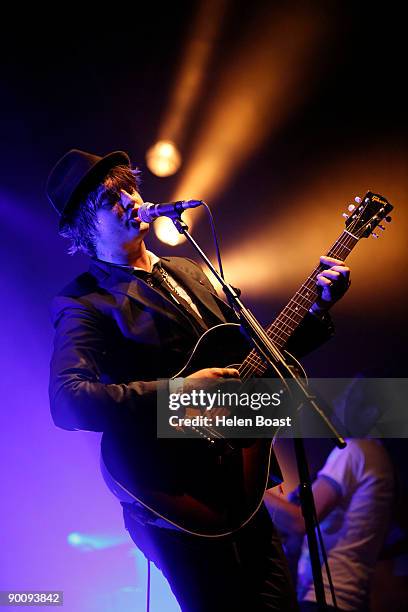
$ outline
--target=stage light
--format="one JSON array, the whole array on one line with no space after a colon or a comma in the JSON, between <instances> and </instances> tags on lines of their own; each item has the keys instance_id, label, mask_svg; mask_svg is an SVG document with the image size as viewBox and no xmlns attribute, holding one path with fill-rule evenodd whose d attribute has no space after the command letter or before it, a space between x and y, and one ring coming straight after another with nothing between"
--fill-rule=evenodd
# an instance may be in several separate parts
<instances>
[{"instance_id":1,"label":"stage light","mask_svg":"<svg viewBox=\"0 0 408 612\"><path fill-rule=\"evenodd\" d=\"M75 547L80 545L82 540L82 538L80 534L76 532L72 532L74 533L70 533L67 537L67 540L69 544Z\"/></svg>"},{"instance_id":2,"label":"stage light","mask_svg":"<svg viewBox=\"0 0 408 612\"><path fill-rule=\"evenodd\" d=\"M158 132L158 142L155 147L160 143L173 145L182 143L188 128L193 111L203 93L207 70L228 4L228 0L202 0L199 6L194 20L189 29L190 35L187 40L178 72L174 80L174 87ZM147 153L147 164L150 170L155 174L162 177L174 174L180 166L181 160L180 154L176 164L173 151L167 147L159 151L153 147ZM185 240L175 229L171 221L163 218L156 221L154 225L154 230L159 240L167 244L174 246ZM170 154L170 160L166 157Z\"/></svg>"},{"instance_id":3,"label":"stage light","mask_svg":"<svg viewBox=\"0 0 408 612\"><path fill-rule=\"evenodd\" d=\"M181 144L188 128L192 114L202 94L204 88L207 70L225 13L228 6L228 0L201 0L193 21L189 27L189 31L178 71L173 81L173 89L158 131L158 140L167 140Z\"/></svg>"},{"instance_id":4,"label":"stage light","mask_svg":"<svg viewBox=\"0 0 408 612\"><path fill-rule=\"evenodd\" d=\"M157 238L163 242L169 245L174 246L181 243L185 239L176 229L170 218L162 217L155 220L154 227Z\"/></svg>"},{"instance_id":5,"label":"stage light","mask_svg":"<svg viewBox=\"0 0 408 612\"><path fill-rule=\"evenodd\" d=\"M77 532L71 532L67 537L67 542L73 547L78 548L83 551L101 550L114 547L124 543L128 543L128 537L125 535L117 536L119 535L93 534L84 534Z\"/></svg>"},{"instance_id":6,"label":"stage light","mask_svg":"<svg viewBox=\"0 0 408 612\"><path fill-rule=\"evenodd\" d=\"M181 164L181 156L174 142L161 140L156 143L151 147L149 149L146 154L146 159L147 165L151 172L157 176L162 177L166 177L176 173Z\"/></svg>"}]
</instances>

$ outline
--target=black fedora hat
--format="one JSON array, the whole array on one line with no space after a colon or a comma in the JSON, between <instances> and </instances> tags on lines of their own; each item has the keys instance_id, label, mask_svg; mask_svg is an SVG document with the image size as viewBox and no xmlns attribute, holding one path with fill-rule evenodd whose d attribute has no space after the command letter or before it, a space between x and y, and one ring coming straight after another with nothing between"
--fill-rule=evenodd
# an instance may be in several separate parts
<instances>
[{"instance_id":1,"label":"black fedora hat","mask_svg":"<svg viewBox=\"0 0 408 612\"><path fill-rule=\"evenodd\" d=\"M55 164L48 177L46 187L46 194L52 205L60 216L62 222L83 196L101 182L110 169L119 165L130 166L130 158L124 151L116 151L101 157L76 149L71 149Z\"/></svg>"}]
</instances>

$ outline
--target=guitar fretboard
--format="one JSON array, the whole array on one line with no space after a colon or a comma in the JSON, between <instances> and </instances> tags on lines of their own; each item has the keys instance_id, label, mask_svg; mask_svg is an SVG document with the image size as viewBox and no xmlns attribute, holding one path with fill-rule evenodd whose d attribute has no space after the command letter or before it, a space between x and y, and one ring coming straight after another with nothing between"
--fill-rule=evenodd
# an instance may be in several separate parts
<instances>
[{"instance_id":1,"label":"guitar fretboard","mask_svg":"<svg viewBox=\"0 0 408 612\"><path fill-rule=\"evenodd\" d=\"M324 268L320 263L301 286L276 318L265 331L274 344L280 349L284 349L290 337L303 320L311 307L315 302L318 296L318 291L316 283L317 276ZM254 348L247 356L238 369L242 380L256 376L261 377L265 372L267 367ZM344 230L338 239L332 246L327 253L328 256L344 261L357 243L359 239L346 230Z\"/></svg>"}]
</instances>

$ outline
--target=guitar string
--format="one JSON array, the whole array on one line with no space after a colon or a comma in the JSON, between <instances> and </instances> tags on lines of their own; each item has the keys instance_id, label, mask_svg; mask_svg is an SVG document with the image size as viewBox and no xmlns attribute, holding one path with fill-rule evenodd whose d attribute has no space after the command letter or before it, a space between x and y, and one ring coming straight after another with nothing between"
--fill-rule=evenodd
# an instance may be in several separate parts
<instances>
[{"instance_id":1,"label":"guitar string","mask_svg":"<svg viewBox=\"0 0 408 612\"><path fill-rule=\"evenodd\" d=\"M296 307L300 306L305 310L309 310L317 295L317 290L315 282L317 275L321 272L320 265L308 278L299 290L279 315L269 331L271 332L275 340L283 340L281 331L290 335L293 331L288 324L281 320L282 315L290 319L292 318L285 314L289 311L292 315L297 316L299 320L294 322L299 323L303 318L298 311L298 308L293 309L293 305L296 304ZM351 249L345 244L337 244L337 242L329 252L330 256L342 256L343 261L349 253L343 253L342 251L344 246L350 253ZM294 299L300 297L300 302ZM352 244L352 240L348 240L349 244ZM306 290L306 295L301 293ZM311 294L312 299L308 296ZM286 331L289 327L289 332Z\"/></svg>"},{"instance_id":2,"label":"guitar string","mask_svg":"<svg viewBox=\"0 0 408 612\"><path fill-rule=\"evenodd\" d=\"M304 318L301 316L299 317L299 312L293 313L293 304L300 306L305 310L309 310L304 305L305 302L309 307L312 303L309 298L301 294L301 291L305 289L310 293L317 295L314 282L312 287L308 286L309 282L314 280L320 270L319 266L306 281L295 295L290 301L267 331L271 334L274 340L286 340L282 336L282 332L289 336L292 331L288 324L281 320L282 315L292 320L298 324ZM251 370L256 369L260 366L264 366L263 370L267 369L262 359L253 351L248 357L247 362L247 370L245 366L241 369L245 377ZM340 238L329 251L329 255L334 256L338 256L342 254L342 247L345 247L349 252L352 249L348 247L353 241L352 237L347 236L347 240L348 244L342 243ZM298 320L293 319L286 314L287 311L292 311L292 314L296 314L299 318ZM296 297L300 298L303 302L299 302L294 299Z\"/></svg>"},{"instance_id":3,"label":"guitar string","mask_svg":"<svg viewBox=\"0 0 408 612\"><path fill-rule=\"evenodd\" d=\"M298 305L304 310L309 311L304 305L292 298L289 303L280 314L271 328L266 331L271 334L273 339L287 341L282 337L282 333L289 337L292 331L289 323L282 320L282 316L298 325L303 318L298 311ZM310 292L315 298L315 282L313 287L307 286L321 270L317 269L305 282L295 296L298 297L310 307L312 302L309 298ZM263 365L265 370L265 364L259 356L253 350L246 360L247 366L247 371L245 366L240 370L244 377L251 371L258 368ZM328 252L334 255L340 255L342 250L338 251L338 247L345 246L350 251L347 245L337 245ZM307 288L307 297L302 295L301 290ZM288 311L298 317L294 319L287 314ZM296 313L293 312L293 304L297 304Z\"/></svg>"},{"instance_id":4,"label":"guitar string","mask_svg":"<svg viewBox=\"0 0 408 612\"><path fill-rule=\"evenodd\" d=\"M285 334L289 338L294 330L289 324L294 322L296 327L301 322L316 298L317 294L316 278L322 269L320 264L311 274L274 321L266 331L271 340L283 348L286 341L281 334ZM348 233L343 232L328 252L328 256L330 256L344 260L358 242L358 239ZM249 377L250 373L258 373L262 374L266 371L267 367L265 363L256 351L253 349L246 358L239 369L241 378L245 381ZM299 308L305 311L303 315L299 312ZM288 312L293 315L293 317L288 314ZM306 289L306 295L303 293Z\"/></svg>"},{"instance_id":5,"label":"guitar string","mask_svg":"<svg viewBox=\"0 0 408 612\"><path fill-rule=\"evenodd\" d=\"M290 301L267 331L271 334L274 340L286 340L282 336L282 332L289 336L292 331L288 324L281 320L281 317L284 316L298 324L303 319L303 315L299 317L299 312L293 313L293 304L300 306L305 310L309 310L304 306L304 302L309 305L313 304L308 297L301 294L302 290L307 289L308 295L311 293L317 295L316 291L315 282L311 288L308 283L315 280L315 278L320 271L320 265L308 278L296 294ZM252 350L244 362L241 372L245 378L250 371L255 370L263 365L263 370L266 369L265 362ZM350 252L352 247L356 244L357 240L353 237L347 234L343 243L341 239L342 235L328 252L328 256L337 256L342 255L342 250L345 249ZM292 311L292 313L298 316L299 320L293 319L286 314L287 311ZM303 302L297 302L294 298L299 297ZM246 360L247 366L244 365ZM352 245L350 249L349 245Z\"/></svg>"},{"instance_id":6,"label":"guitar string","mask_svg":"<svg viewBox=\"0 0 408 612\"><path fill-rule=\"evenodd\" d=\"M266 332L272 341L278 344L279 348L283 348L287 340L281 335L284 334L289 338L296 327L303 319L313 303L317 296L318 292L316 284L316 278L321 271L322 267L320 264L310 275L284 308L272 324L267 328ZM327 255L344 260L358 242L359 238L354 236L347 231L343 231L339 238L329 250ZM251 372L257 372L264 373L268 367L256 351L253 348L240 367L240 377L245 380ZM299 308L305 311L303 315L299 312ZM291 327L291 322L296 325ZM306 295L302 294L306 289ZM288 314L289 312L293 317Z\"/></svg>"},{"instance_id":7,"label":"guitar string","mask_svg":"<svg viewBox=\"0 0 408 612\"><path fill-rule=\"evenodd\" d=\"M282 317L298 325L303 319L317 296L316 278L321 270L320 264L311 274L277 317L274 323L270 325L267 331L270 338L279 345L278 340L286 340L282 337L282 333L290 337L293 330L288 323L281 319ZM244 361L241 368L239 368L241 379L246 380L250 374L257 373L262 374L266 371L267 367L265 363L255 350L253 349ZM344 243L341 242L341 237L335 242L333 246L328 252L328 256L338 257L344 261L351 250L357 244L358 240L351 236L346 235ZM293 318L286 313L288 311L298 318ZM298 308L302 308L305 312L302 316ZM297 305L295 311L293 311L293 305ZM306 288L307 294L302 294ZM308 296L312 295L312 301ZM284 342L280 347L284 347Z\"/></svg>"},{"instance_id":8,"label":"guitar string","mask_svg":"<svg viewBox=\"0 0 408 612\"><path fill-rule=\"evenodd\" d=\"M282 316L291 319L285 312L289 311L295 316L299 317L298 306L302 307L306 310L308 310L312 303L309 297L309 293L316 294L315 280L320 270L319 266L308 278L296 294L278 316L274 323L271 325L269 330L278 341L280 335L280 331L286 331L279 325L281 324L285 326L285 322L280 320ZM349 253L358 241L358 238L347 233L343 241L342 238L346 232L344 232L334 244L328 253L329 256L339 256L344 261ZM302 295L302 292L306 289L307 291L307 295ZM295 297L300 297L301 302L296 301ZM295 312L293 312L293 304L296 304ZM313 282L312 286L308 285L311 281ZM304 318L300 317L298 323ZM306 303L308 308L303 305ZM344 250L349 251L343 253ZM292 331L289 327L290 333ZM286 323L286 329L288 326ZM277 332L274 331L276 328Z\"/></svg>"},{"instance_id":9,"label":"guitar string","mask_svg":"<svg viewBox=\"0 0 408 612\"><path fill-rule=\"evenodd\" d=\"M270 338L283 348L286 341L281 334L290 335L295 330L290 327L290 323L280 320L283 317L297 325L302 321L305 315L301 315L298 308L308 311L313 302L309 298L310 293L315 300L317 295L316 278L322 269L320 264L306 280L287 305L281 312L275 320L268 328L266 332ZM338 257L344 261L353 248L354 248L361 236L357 237L353 235L348 231L343 231L339 238L334 244L328 252L328 256ZM240 375L242 379L250 372L256 372L261 369L263 373L267 368L266 364L255 350L253 349L241 365L240 370ZM289 316L286 311L288 311L296 317L295 319ZM301 294L304 289L307 289L307 296ZM297 304L294 312L293 310L293 304ZM299 302L294 298L301 298ZM312 287L307 285L312 282Z\"/></svg>"},{"instance_id":10,"label":"guitar string","mask_svg":"<svg viewBox=\"0 0 408 612\"><path fill-rule=\"evenodd\" d=\"M282 321L281 317L283 316L297 324L301 322L305 315L299 315L298 307L308 311L314 301L317 294L315 279L321 271L321 266L318 266L307 279L268 329L267 333L274 342L282 347L286 341L282 334L290 336L293 330L287 322ZM355 245L359 239L344 232L328 251L328 256L339 257L344 260ZM265 363L253 348L239 369L241 378L245 379L259 369L263 373L267 368ZM287 314L288 311L299 319L294 319ZM302 295L303 290L307 290L307 295ZM311 293L313 297L313 301L308 298ZM297 308L293 309L294 303ZM300 297L300 301L295 300ZM343 253L346 249L347 253ZM309 283L313 283L311 287ZM282 345L279 341L283 341Z\"/></svg>"}]
</instances>

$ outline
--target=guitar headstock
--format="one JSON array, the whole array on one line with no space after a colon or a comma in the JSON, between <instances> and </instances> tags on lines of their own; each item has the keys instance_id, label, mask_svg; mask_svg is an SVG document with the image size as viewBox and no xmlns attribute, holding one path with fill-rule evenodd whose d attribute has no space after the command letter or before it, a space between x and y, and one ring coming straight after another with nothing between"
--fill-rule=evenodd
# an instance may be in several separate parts
<instances>
[{"instance_id":1,"label":"guitar headstock","mask_svg":"<svg viewBox=\"0 0 408 612\"><path fill-rule=\"evenodd\" d=\"M391 222L391 218L388 214L392 211L393 207L383 196L368 191L362 199L356 198L357 204L348 206L349 214L344 214L347 218L345 225L348 232L358 239L362 238L366 238L370 236L377 237L379 236L373 232L378 226L380 230L385 230L384 226L380 225L381 221Z\"/></svg>"}]
</instances>

